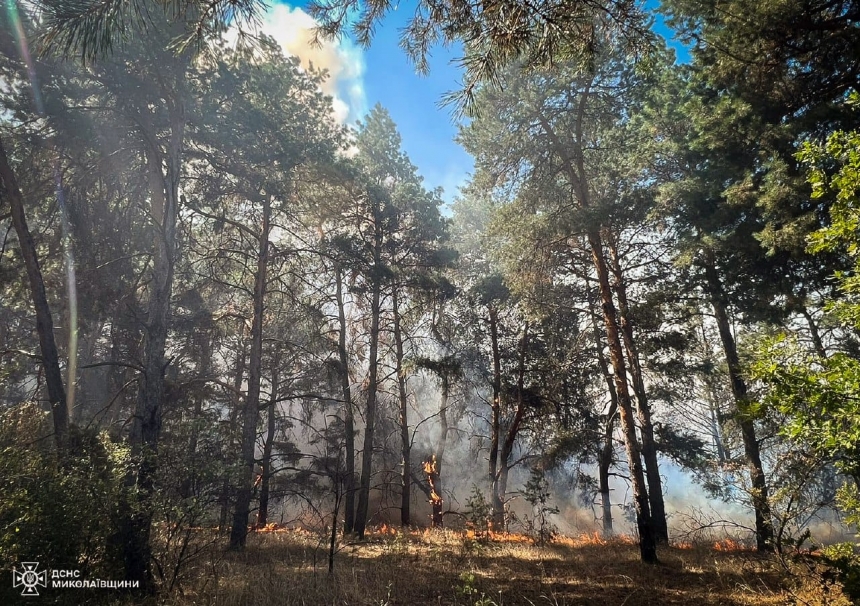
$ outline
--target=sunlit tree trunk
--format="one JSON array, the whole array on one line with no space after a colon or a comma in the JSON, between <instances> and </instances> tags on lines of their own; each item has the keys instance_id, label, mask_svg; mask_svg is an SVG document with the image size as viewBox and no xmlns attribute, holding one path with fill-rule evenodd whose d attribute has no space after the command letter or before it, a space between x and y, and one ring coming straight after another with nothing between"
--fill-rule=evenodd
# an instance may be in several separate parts
<instances>
[{"instance_id":1,"label":"sunlit tree trunk","mask_svg":"<svg viewBox=\"0 0 860 606\"><path fill-rule=\"evenodd\" d=\"M669 539L663 494L652 420L638 352L634 337L627 296L627 290L617 246L613 236L608 237L611 265L615 280L615 289L618 305L621 333L637 403L637 412L642 442L642 453L645 466L652 523L657 541L667 543Z\"/></svg>"},{"instance_id":2,"label":"sunlit tree trunk","mask_svg":"<svg viewBox=\"0 0 860 606\"><path fill-rule=\"evenodd\" d=\"M592 250L592 257L597 275L605 328L611 363L614 371L615 389L618 397L621 426L624 434L635 507L641 559L646 562L657 562L656 545L651 519L650 507L637 437L632 405L627 382L627 372L621 338L619 334L617 313L613 300L608 270L599 233L593 231L588 234L588 240Z\"/></svg>"}]
</instances>

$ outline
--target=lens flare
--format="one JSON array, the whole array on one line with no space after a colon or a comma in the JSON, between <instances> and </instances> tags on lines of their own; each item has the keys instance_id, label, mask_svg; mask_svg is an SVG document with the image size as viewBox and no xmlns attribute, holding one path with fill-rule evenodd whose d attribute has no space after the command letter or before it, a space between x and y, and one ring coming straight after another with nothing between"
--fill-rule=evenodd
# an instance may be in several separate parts
<instances>
[{"instance_id":1,"label":"lens flare","mask_svg":"<svg viewBox=\"0 0 860 606\"><path fill-rule=\"evenodd\" d=\"M77 365L78 333L78 306L74 257L66 198L63 188L59 157L54 158L53 170L56 195L61 218L62 242L66 274L69 322L68 354L66 389L66 402L69 418L73 419ZM46 112L38 81L34 62L29 47L16 1L7 0L6 5L10 22L13 27L13 34L30 83L35 110L39 116L45 117Z\"/></svg>"}]
</instances>

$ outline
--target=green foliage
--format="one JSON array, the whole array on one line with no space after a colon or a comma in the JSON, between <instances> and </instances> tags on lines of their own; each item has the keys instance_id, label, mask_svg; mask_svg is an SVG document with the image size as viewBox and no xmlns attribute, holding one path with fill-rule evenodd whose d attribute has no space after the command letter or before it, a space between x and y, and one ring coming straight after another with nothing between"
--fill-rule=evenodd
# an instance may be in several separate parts
<instances>
[{"instance_id":1,"label":"green foliage","mask_svg":"<svg viewBox=\"0 0 860 606\"><path fill-rule=\"evenodd\" d=\"M474 530L476 538L486 538L489 528L489 521L491 520L492 508L482 492L477 485L473 485L472 492L466 502L467 510L467 518L470 528Z\"/></svg>"},{"instance_id":2,"label":"green foliage","mask_svg":"<svg viewBox=\"0 0 860 606\"><path fill-rule=\"evenodd\" d=\"M843 591L850 597L855 604L860 600L860 556L855 545L848 543L840 543L824 547L822 553L824 561L838 572L839 580L843 587Z\"/></svg>"},{"instance_id":3,"label":"green foliage","mask_svg":"<svg viewBox=\"0 0 860 606\"><path fill-rule=\"evenodd\" d=\"M40 561L51 567L78 569L85 575L94 572L109 573L113 563L110 543L114 530L115 509L120 492L128 451L110 442L104 434L72 430L69 460L59 467L54 452L46 449L43 436L51 432L46 425L46 416L35 404L24 404L5 411L0 418L0 475L3 479L0 488L0 567L7 570L23 561Z\"/></svg>"},{"instance_id":4,"label":"green foliage","mask_svg":"<svg viewBox=\"0 0 860 606\"><path fill-rule=\"evenodd\" d=\"M838 352L826 357L804 348L797 338L783 334L761 339L750 373L753 377L764 382L768 388L762 399L763 406L784 416L782 431L799 448L807 448L833 462L847 478L837 495L837 504L846 513L848 523L856 525L860 519L860 493L857 488L860 475L860 361L850 353ZM843 322L843 330L849 333L860 326L860 307L855 296L860 292L857 271L860 267L858 243L860 176L860 133L836 131L822 144L806 143L797 157L809 167L809 181L812 186L814 200L831 196L830 223L813 233L809 239L809 250L818 255L839 251L847 255L853 266L851 272L837 272L836 280L845 297L828 305ZM857 581L856 558L842 554L832 560L846 577L846 587ZM850 103L857 103L858 96L853 94Z\"/></svg>"},{"instance_id":5,"label":"green foliage","mask_svg":"<svg viewBox=\"0 0 860 606\"><path fill-rule=\"evenodd\" d=\"M549 504L550 495L548 482L542 469L532 469L530 477L525 486L523 492L524 499L532 506L532 515L527 518L527 526L529 533L536 544L542 546L551 541L559 529L550 521L550 516L559 514L560 510L556 507Z\"/></svg>"},{"instance_id":6,"label":"green foliage","mask_svg":"<svg viewBox=\"0 0 860 606\"><path fill-rule=\"evenodd\" d=\"M469 604L473 606L497 606L496 602L477 589L475 585L475 575L471 572L463 572L459 577L461 584L455 587L455 592Z\"/></svg>"}]
</instances>

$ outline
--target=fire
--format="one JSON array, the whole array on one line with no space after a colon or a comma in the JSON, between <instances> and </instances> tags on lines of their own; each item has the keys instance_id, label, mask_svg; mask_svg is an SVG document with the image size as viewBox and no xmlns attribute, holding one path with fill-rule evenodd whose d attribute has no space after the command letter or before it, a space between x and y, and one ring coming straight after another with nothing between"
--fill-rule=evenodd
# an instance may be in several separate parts
<instances>
[{"instance_id":1,"label":"fire","mask_svg":"<svg viewBox=\"0 0 860 606\"><path fill-rule=\"evenodd\" d=\"M719 551L745 551L748 549L744 544L730 538L726 538L715 542L713 546L714 550Z\"/></svg>"},{"instance_id":2,"label":"fire","mask_svg":"<svg viewBox=\"0 0 860 606\"><path fill-rule=\"evenodd\" d=\"M429 489L429 497L428 501L432 506L431 522L433 527L442 527L442 510L443 500L437 490L439 483L439 468L437 462L437 458L434 453L429 459L423 462L423 470L427 478Z\"/></svg>"}]
</instances>

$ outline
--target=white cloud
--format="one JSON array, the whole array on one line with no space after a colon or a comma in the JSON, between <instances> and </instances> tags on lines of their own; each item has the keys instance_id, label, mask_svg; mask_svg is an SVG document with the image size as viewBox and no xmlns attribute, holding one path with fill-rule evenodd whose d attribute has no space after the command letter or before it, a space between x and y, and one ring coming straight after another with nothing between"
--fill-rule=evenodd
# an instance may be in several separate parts
<instances>
[{"instance_id":1,"label":"white cloud","mask_svg":"<svg viewBox=\"0 0 860 606\"><path fill-rule=\"evenodd\" d=\"M314 66L328 71L329 77L322 87L324 93L332 97L336 119L342 123L352 122L366 112L366 101L363 83L363 76L365 67L361 50L347 40L323 41L321 45L312 44L316 23L312 17L299 8L294 8L276 2L272 7L263 20L261 31L275 39L286 53L298 57L303 67Z\"/></svg>"}]
</instances>

